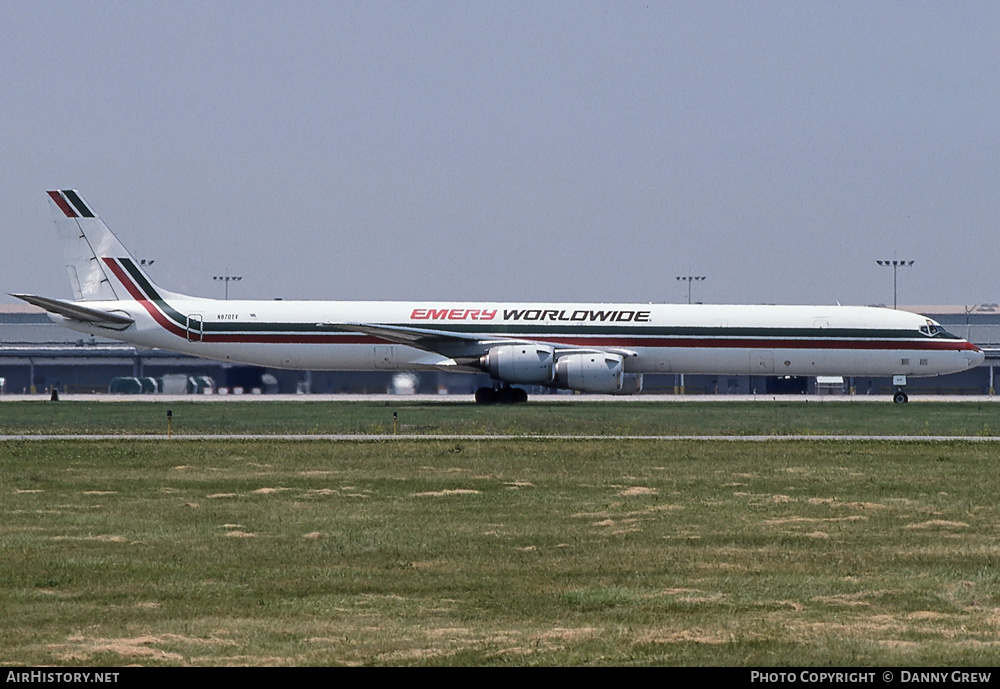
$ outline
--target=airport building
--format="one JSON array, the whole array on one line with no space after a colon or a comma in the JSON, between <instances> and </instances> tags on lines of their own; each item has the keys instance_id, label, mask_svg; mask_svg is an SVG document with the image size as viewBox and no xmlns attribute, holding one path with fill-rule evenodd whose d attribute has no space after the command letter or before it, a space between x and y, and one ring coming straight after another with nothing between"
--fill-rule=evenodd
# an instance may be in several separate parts
<instances>
[{"instance_id":1,"label":"airport building","mask_svg":"<svg viewBox=\"0 0 1000 689\"><path fill-rule=\"evenodd\" d=\"M321 371L295 371L228 364L160 350L147 350L103 338L85 336L52 323L43 310L30 305L0 304L0 394L48 394L54 389L62 393L106 392L117 386L123 392L157 389L170 392L242 394L301 393L408 393L472 394L478 387L489 384L489 376L431 371L412 375L385 371L355 372ZM987 354L981 366L961 373L929 378L909 378L907 393L970 395L994 394L994 367L1000 367L1000 306L994 303L973 306L913 306L900 308L931 317L950 331L980 346ZM891 378L857 378L845 380L836 378L647 374L644 378L643 393L726 394L891 394ZM527 386L531 394L551 392L545 388ZM133 390L121 381L140 381L140 389Z\"/></svg>"},{"instance_id":2,"label":"airport building","mask_svg":"<svg viewBox=\"0 0 1000 689\"><path fill-rule=\"evenodd\" d=\"M167 351L146 349L104 338L87 336L54 324L43 309L25 304L0 304L0 394L32 394L47 395L54 389L64 393L109 392L125 379L156 381L160 391L198 393L209 391L229 394L364 393L406 392L472 394L478 386L488 382L488 377L452 373L422 372L417 377L388 371L354 372L318 372L272 369L219 362ZM127 385L122 385L120 392L133 392Z\"/></svg>"}]
</instances>

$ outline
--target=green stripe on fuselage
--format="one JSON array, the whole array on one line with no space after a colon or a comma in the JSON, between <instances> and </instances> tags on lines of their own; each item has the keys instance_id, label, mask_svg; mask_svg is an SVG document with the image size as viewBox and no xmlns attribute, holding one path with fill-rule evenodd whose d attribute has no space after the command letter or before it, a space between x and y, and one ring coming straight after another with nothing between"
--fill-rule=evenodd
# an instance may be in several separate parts
<instances>
[{"instance_id":1,"label":"green stripe on fuselage","mask_svg":"<svg viewBox=\"0 0 1000 689\"><path fill-rule=\"evenodd\" d=\"M690 338L717 338L857 340L951 339L958 340L962 338L928 338L916 330L842 328L758 327L712 326L706 327L680 326L630 325L623 324L599 325L584 323L571 325L544 323L503 322L486 324L434 323L426 326L426 330L459 334L480 334L488 336L616 336ZM275 334L286 333L327 335L342 332L329 326L312 323L278 322L213 321L205 319L202 326L205 333L248 334ZM162 312L181 327L187 328L187 315L178 311L163 299L131 259L120 259L122 265L147 297L160 308ZM390 327L425 329L410 322L393 324L379 323Z\"/></svg>"}]
</instances>

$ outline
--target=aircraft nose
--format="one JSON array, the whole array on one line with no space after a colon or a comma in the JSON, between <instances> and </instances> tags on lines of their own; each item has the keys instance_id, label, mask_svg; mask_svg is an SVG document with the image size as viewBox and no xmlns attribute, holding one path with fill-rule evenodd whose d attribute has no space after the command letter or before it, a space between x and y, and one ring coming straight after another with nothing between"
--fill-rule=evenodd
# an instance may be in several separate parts
<instances>
[{"instance_id":1,"label":"aircraft nose","mask_svg":"<svg viewBox=\"0 0 1000 689\"><path fill-rule=\"evenodd\" d=\"M985 359L985 354L981 348L974 346L969 350L966 350L965 355L968 362L968 368L973 368L983 363Z\"/></svg>"}]
</instances>

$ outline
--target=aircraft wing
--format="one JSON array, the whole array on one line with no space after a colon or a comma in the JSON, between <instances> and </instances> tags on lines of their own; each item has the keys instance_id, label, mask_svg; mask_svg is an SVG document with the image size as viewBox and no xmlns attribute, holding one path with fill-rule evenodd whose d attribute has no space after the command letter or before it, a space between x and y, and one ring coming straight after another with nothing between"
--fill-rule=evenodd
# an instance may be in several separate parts
<instances>
[{"instance_id":1,"label":"aircraft wing","mask_svg":"<svg viewBox=\"0 0 1000 689\"><path fill-rule=\"evenodd\" d=\"M10 295L42 308L48 312L72 320L91 324L116 330L123 330L134 322L133 318L122 312L110 312L83 306L77 303L33 295L13 293Z\"/></svg>"},{"instance_id":2,"label":"aircraft wing","mask_svg":"<svg viewBox=\"0 0 1000 689\"><path fill-rule=\"evenodd\" d=\"M485 339L480 335L459 333L423 328L378 324L359 323L325 323L325 327L352 332L361 332L391 342L404 345L454 358L478 357L487 352L491 346L498 344L509 344L529 342L520 338L494 338Z\"/></svg>"},{"instance_id":3,"label":"aircraft wing","mask_svg":"<svg viewBox=\"0 0 1000 689\"><path fill-rule=\"evenodd\" d=\"M380 324L358 323L348 323L338 324L328 323L323 326L353 332L361 332L392 342L443 355L458 360L480 357L488 352L492 346L516 344L549 344L560 354L590 352L598 351L618 354L626 357L633 357L637 355L635 351L617 347L583 347L563 345L518 337L494 337L485 338L480 334L443 331L425 328Z\"/></svg>"}]
</instances>

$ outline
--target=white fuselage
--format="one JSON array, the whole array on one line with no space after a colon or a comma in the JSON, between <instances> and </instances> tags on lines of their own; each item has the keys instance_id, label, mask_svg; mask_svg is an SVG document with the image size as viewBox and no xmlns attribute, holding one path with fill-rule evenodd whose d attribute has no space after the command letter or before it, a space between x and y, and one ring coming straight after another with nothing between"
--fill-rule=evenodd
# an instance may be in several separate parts
<instances>
[{"instance_id":1,"label":"white fuselage","mask_svg":"<svg viewBox=\"0 0 1000 689\"><path fill-rule=\"evenodd\" d=\"M411 370L455 366L463 347L452 346L455 352L421 349L350 328L351 324L377 324L404 329L426 329L430 333L448 333L478 341L529 341L553 346L556 351L599 350L625 353L625 370L631 373L743 374L758 375L928 376L965 370L981 363L984 355L978 348L937 328L926 328L934 322L913 313L875 307L819 306L525 303L415 302L223 301L157 293L150 299L86 302L92 308L129 315L136 321L125 330L115 331L53 315L53 320L83 332L217 360L271 367L312 370Z\"/></svg>"}]
</instances>

